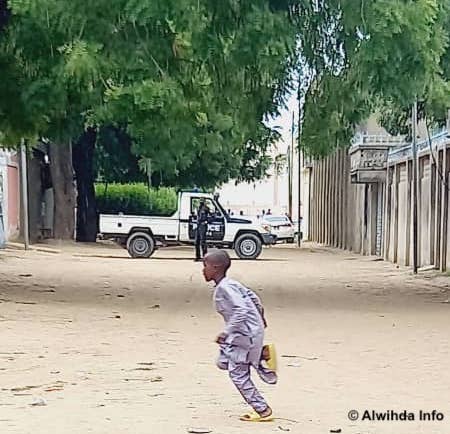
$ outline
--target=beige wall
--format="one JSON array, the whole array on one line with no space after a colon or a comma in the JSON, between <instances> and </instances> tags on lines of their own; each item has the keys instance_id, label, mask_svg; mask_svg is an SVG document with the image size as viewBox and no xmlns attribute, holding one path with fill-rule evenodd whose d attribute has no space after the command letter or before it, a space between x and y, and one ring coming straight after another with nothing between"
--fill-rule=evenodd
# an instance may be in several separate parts
<instances>
[{"instance_id":1,"label":"beige wall","mask_svg":"<svg viewBox=\"0 0 450 434\"><path fill-rule=\"evenodd\" d=\"M310 212L311 220L309 226L309 239L324 244L345 249L364 254L376 254L376 232L379 191L384 189L378 185L350 184L350 160L346 150L342 149L338 151L333 155L322 160L313 162L312 177L310 188Z\"/></svg>"},{"instance_id":2,"label":"beige wall","mask_svg":"<svg viewBox=\"0 0 450 434\"><path fill-rule=\"evenodd\" d=\"M359 253L369 255L377 254L390 261L411 267L413 261L413 202L412 163L411 158L406 157L388 163L386 183L373 184L351 184L349 175L350 163L346 150L338 150L332 155L322 160L313 162L309 202L310 210L309 239L327 245L346 249ZM449 213L449 203L450 141L441 143L439 152L434 152L436 165L427 147L419 153L418 210L418 262L420 267L432 265L439 269L444 270L450 266Z\"/></svg>"},{"instance_id":3,"label":"beige wall","mask_svg":"<svg viewBox=\"0 0 450 434\"><path fill-rule=\"evenodd\" d=\"M12 152L0 149L0 172L2 185L0 186L2 199L3 222L6 239L13 239L17 237L19 232L19 211L19 174L17 158L14 152Z\"/></svg>"},{"instance_id":4,"label":"beige wall","mask_svg":"<svg viewBox=\"0 0 450 434\"><path fill-rule=\"evenodd\" d=\"M426 266L433 265L441 270L445 270L449 261L448 254L448 210L449 206L448 193L448 183L443 182L443 178L448 180L450 152L450 143L446 143L435 155L437 164L435 164L428 150L419 155L418 208L418 266ZM391 190L395 196L392 200L393 204L387 216L391 224L387 246L387 259L405 265L411 265L413 261L412 208L413 201L412 192L412 160L393 162L388 170L394 176L397 172L397 182L393 182Z\"/></svg>"}]
</instances>

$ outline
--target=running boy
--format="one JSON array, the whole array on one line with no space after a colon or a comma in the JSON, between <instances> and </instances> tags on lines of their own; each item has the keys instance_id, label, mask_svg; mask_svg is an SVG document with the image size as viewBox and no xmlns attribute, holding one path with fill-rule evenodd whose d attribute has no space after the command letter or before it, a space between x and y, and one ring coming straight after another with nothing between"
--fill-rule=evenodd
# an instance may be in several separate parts
<instances>
[{"instance_id":1,"label":"running boy","mask_svg":"<svg viewBox=\"0 0 450 434\"><path fill-rule=\"evenodd\" d=\"M245 400L255 410L242 416L241 420L254 422L273 421L272 411L251 380L250 371L250 365L254 368L265 383L274 384L278 381L275 369L275 354L272 346L264 346L263 352L264 329L267 325L264 316L264 311L260 299L255 293L238 282L227 277L226 275L231 263L229 255L224 250L213 250L205 256L203 273L206 281L215 281L214 299L216 310L223 316L225 323L225 330L215 339L220 347L220 354L216 365L221 369L228 370L230 378ZM268 368L261 364L264 359L267 363Z\"/></svg>"}]
</instances>

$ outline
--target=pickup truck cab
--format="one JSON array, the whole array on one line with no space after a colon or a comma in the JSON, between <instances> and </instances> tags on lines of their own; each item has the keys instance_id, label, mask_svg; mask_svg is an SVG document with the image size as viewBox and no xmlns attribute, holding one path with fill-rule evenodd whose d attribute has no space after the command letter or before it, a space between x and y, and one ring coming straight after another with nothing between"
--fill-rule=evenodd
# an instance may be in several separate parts
<instances>
[{"instance_id":1,"label":"pickup truck cab","mask_svg":"<svg viewBox=\"0 0 450 434\"><path fill-rule=\"evenodd\" d=\"M270 227L250 218L236 218L229 215L219 203L218 196L205 193L193 192L179 192L177 211L170 217L150 216L124 215L120 213L116 215L109 215L101 214L99 224L101 237L105 239L114 239L120 244L127 249L132 258L149 258L158 246L163 246L195 243L197 210L201 201L204 201L209 210L210 217L208 221L207 240L207 245L222 248L233 248L240 259L256 259L261 254L263 245L270 245L276 243L276 236L270 233Z\"/></svg>"}]
</instances>

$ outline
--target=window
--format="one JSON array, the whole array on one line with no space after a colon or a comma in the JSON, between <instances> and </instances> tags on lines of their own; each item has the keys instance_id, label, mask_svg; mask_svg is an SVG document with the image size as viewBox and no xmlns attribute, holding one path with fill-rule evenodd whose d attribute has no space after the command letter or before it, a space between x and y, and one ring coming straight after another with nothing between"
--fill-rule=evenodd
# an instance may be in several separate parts
<instances>
[{"instance_id":1,"label":"window","mask_svg":"<svg viewBox=\"0 0 450 434\"><path fill-rule=\"evenodd\" d=\"M221 217L222 217L222 213L221 212L210 198L206 198L196 197L191 199L191 215L197 215L198 210L201 201L204 201L206 206L208 209L211 215L215 215Z\"/></svg>"}]
</instances>

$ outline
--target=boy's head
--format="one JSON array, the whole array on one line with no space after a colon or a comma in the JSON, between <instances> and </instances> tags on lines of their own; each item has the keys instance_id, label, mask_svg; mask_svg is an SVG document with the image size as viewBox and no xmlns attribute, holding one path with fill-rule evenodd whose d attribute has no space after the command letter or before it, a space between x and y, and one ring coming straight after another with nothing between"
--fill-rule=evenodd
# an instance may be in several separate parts
<instances>
[{"instance_id":1,"label":"boy's head","mask_svg":"<svg viewBox=\"0 0 450 434\"><path fill-rule=\"evenodd\" d=\"M216 283L218 279L224 277L231 265L231 260L227 252L223 250L214 249L209 251L207 255L204 257L203 264L204 264L203 273L206 281L216 280Z\"/></svg>"}]
</instances>

